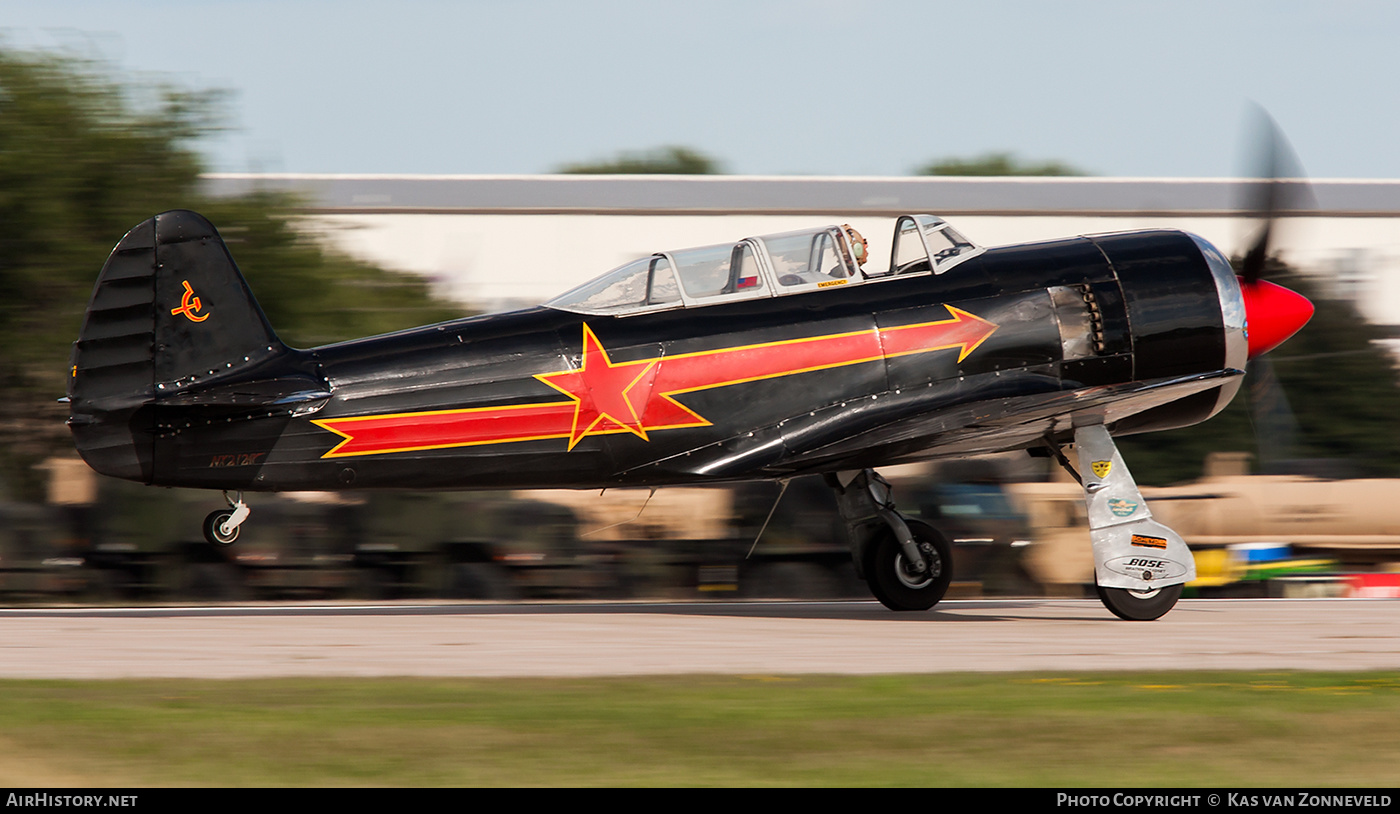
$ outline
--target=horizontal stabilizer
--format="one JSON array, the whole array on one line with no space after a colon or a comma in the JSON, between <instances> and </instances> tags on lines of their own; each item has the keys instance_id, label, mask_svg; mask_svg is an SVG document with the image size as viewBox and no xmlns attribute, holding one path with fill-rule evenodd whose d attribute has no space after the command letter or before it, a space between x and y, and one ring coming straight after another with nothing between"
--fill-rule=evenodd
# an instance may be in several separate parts
<instances>
[{"instance_id":1,"label":"horizontal stabilizer","mask_svg":"<svg viewBox=\"0 0 1400 814\"><path fill-rule=\"evenodd\" d=\"M285 410L301 405L311 407L330 398L331 394L325 383L306 378L286 377L188 388L168 398L161 398L160 403L168 406L275 407Z\"/></svg>"}]
</instances>

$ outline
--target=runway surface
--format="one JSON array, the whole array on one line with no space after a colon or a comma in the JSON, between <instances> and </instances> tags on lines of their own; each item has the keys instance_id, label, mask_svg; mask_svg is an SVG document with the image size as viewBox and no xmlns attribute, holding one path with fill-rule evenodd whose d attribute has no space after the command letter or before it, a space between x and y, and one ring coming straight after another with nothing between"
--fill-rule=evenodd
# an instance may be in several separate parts
<instances>
[{"instance_id":1,"label":"runway surface","mask_svg":"<svg viewBox=\"0 0 1400 814\"><path fill-rule=\"evenodd\" d=\"M758 674L1205 669L1400 670L1400 600L1185 600L1159 622L1123 623L1092 600L947 601L931 612L895 614L872 602L784 603L499 605L495 604L282 605L203 608L83 609L0 609L0 678L105 678L128 677L235 678L270 676L584 676L698 673Z\"/></svg>"}]
</instances>

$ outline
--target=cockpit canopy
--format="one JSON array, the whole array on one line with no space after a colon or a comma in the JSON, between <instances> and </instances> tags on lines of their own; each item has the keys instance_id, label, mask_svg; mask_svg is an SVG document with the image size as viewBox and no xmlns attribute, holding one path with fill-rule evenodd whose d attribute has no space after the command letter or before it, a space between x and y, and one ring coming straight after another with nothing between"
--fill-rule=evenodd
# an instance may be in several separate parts
<instances>
[{"instance_id":1,"label":"cockpit canopy","mask_svg":"<svg viewBox=\"0 0 1400 814\"><path fill-rule=\"evenodd\" d=\"M546 303L548 307L585 314L623 315L682 307L698 307L714 303L795 294L822 289L876 282L901 275L939 274L984 251L935 216L903 215L896 221L888 270L872 271L854 259L850 236L842 226L829 226L743 239L737 242L658 253L627 263Z\"/></svg>"}]
</instances>

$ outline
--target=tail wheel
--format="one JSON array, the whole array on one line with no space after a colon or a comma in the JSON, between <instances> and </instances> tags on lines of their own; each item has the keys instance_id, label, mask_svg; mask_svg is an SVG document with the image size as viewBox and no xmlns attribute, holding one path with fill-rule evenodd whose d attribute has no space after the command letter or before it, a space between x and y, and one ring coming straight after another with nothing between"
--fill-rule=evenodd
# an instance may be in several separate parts
<instances>
[{"instance_id":1,"label":"tail wheel","mask_svg":"<svg viewBox=\"0 0 1400 814\"><path fill-rule=\"evenodd\" d=\"M224 532L225 523L231 519L233 512L229 510L216 510L205 517L203 524L203 533L208 542L218 545L229 545L236 541L239 535L239 527L233 527L230 531Z\"/></svg>"},{"instance_id":2,"label":"tail wheel","mask_svg":"<svg viewBox=\"0 0 1400 814\"><path fill-rule=\"evenodd\" d=\"M1172 609L1181 595L1184 586L1177 584L1147 591L1141 591L1118 588L1108 588L1096 585L1098 596L1106 607L1115 615L1122 619L1132 621L1149 621L1158 619Z\"/></svg>"},{"instance_id":3,"label":"tail wheel","mask_svg":"<svg viewBox=\"0 0 1400 814\"><path fill-rule=\"evenodd\" d=\"M896 611L920 611L930 609L944 597L951 582L952 574L951 548L942 535L933 527L917 521L908 521L908 526L929 568L920 571L905 557L903 549L892 530L885 530L866 549L864 568L866 581L873 595L889 609Z\"/></svg>"}]
</instances>

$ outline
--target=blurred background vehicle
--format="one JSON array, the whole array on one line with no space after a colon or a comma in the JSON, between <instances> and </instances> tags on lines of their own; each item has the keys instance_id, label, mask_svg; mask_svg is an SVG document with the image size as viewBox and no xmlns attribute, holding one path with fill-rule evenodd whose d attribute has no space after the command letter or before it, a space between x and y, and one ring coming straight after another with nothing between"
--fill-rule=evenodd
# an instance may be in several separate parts
<instances>
[{"instance_id":1,"label":"blurred background vehicle","mask_svg":"<svg viewBox=\"0 0 1400 814\"><path fill-rule=\"evenodd\" d=\"M794 479L779 500L780 484L766 482L657 490L630 489L595 492L547 490L491 493L383 493L345 496L304 493L262 496L258 509L268 521L253 526L233 547L207 544L198 530L211 496L198 491L149 488L100 477L74 458L46 461L50 487L43 503L0 499L0 603L434 598L494 600L597 599L865 598L830 490L817 478ZM1196 555L1199 577L1187 590L1197 596L1400 596L1400 480L1247 475L1247 455L1212 455L1204 477L1190 483L1143 489L1154 513L1179 530ZM955 581L949 596L1082 596L1092 589L1093 570L1081 487L1066 478L1045 480L1044 471L1003 457L900 470L894 480L901 508L944 529L953 545Z\"/></svg>"},{"instance_id":2,"label":"blurred background vehicle","mask_svg":"<svg viewBox=\"0 0 1400 814\"><path fill-rule=\"evenodd\" d=\"M44 503L0 501L0 601L100 601L453 598L463 599L774 598L863 598L866 593L852 566L845 528L828 487L817 477L797 478L786 487L767 482L657 490L473 492L399 492L339 495L297 493L261 495L258 509L269 521L248 529L232 547L208 544L201 537L200 520L211 505L211 493L140 486L98 476L76 459L53 458L44 464L51 485ZM906 477L899 492L912 515L939 522L954 545L955 596L1039 594L1040 586L1021 561L1031 549L1024 519L1011 507L1000 483L937 483Z\"/></svg>"}]
</instances>

